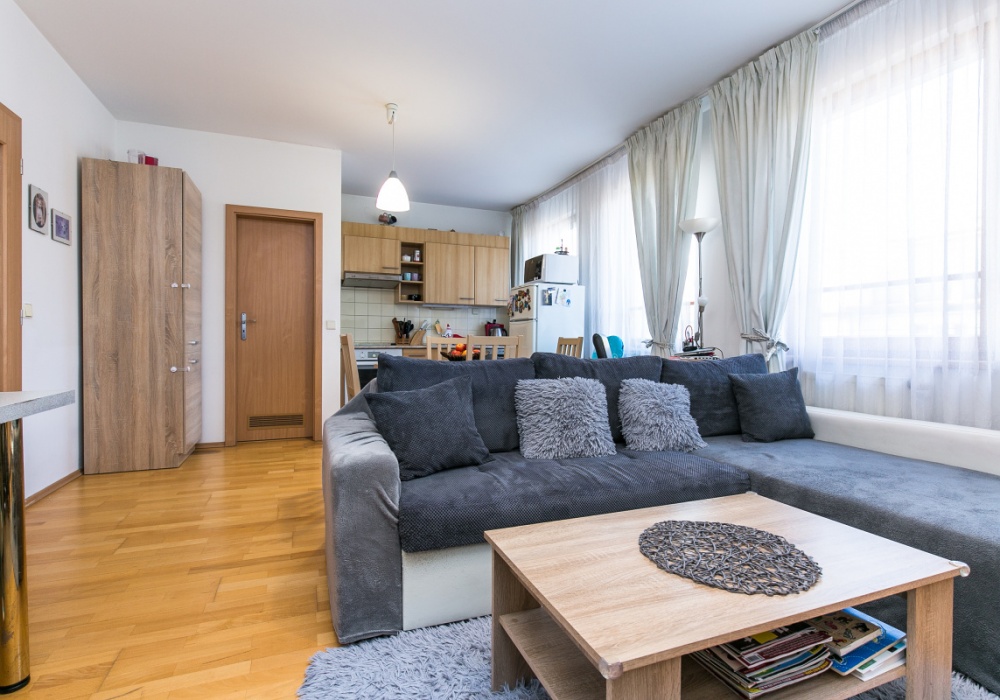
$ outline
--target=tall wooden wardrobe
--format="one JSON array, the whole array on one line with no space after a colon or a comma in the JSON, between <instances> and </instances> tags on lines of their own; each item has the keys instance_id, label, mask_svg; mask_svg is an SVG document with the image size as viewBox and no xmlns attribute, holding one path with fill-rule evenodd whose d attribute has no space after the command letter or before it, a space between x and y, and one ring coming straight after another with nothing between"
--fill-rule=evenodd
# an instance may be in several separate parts
<instances>
[{"instance_id":1,"label":"tall wooden wardrobe","mask_svg":"<svg viewBox=\"0 0 1000 700\"><path fill-rule=\"evenodd\" d=\"M192 451L201 437L201 264L201 194L186 173L179 169L100 160L85 159L82 164L82 273L83 465L86 474L169 468L178 466Z\"/></svg>"}]
</instances>

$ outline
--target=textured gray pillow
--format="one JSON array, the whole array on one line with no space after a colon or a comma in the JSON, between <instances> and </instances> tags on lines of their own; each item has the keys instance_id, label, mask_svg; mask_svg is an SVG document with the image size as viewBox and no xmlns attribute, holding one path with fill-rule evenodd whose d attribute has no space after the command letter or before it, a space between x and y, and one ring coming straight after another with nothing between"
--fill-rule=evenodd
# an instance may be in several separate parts
<instances>
[{"instance_id":1,"label":"textured gray pillow","mask_svg":"<svg viewBox=\"0 0 1000 700\"><path fill-rule=\"evenodd\" d=\"M593 457L614 455L616 451L608 422L606 389L597 379L573 378L532 380L518 380L515 390L515 402L521 454L527 459L554 459L578 457Z\"/></svg>"},{"instance_id":2,"label":"textured gray pillow","mask_svg":"<svg viewBox=\"0 0 1000 700\"><path fill-rule=\"evenodd\" d=\"M467 376L463 376L419 390L372 393L367 395L367 401L377 427L398 460L401 481L423 477L445 469L481 464L489 458L489 452L476 428L472 406L472 380Z\"/></svg>"},{"instance_id":3,"label":"textured gray pillow","mask_svg":"<svg viewBox=\"0 0 1000 700\"><path fill-rule=\"evenodd\" d=\"M622 380L619 397L619 410L621 415L622 429L628 449L644 451L659 451L668 450L688 452L706 446L700 435L697 424L690 413L690 395L686 387L675 384L667 384L641 379Z\"/></svg>"},{"instance_id":4,"label":"textured gray pillow","mask_svg":"<svg viewBox=\"0 0 1000 700\"><path fill-rule=\"evenodd\" d=\"M745 375L733 374L729 376L738 407L743 442L770 442L788 439L812 439L814 434L797 377L798 368L794 367L782 372L762 375L754 374Z\"/></svg>"},{"instance_id":5,"label":"textured gray pillow","mask_svg":"<svg viewBox=\"0 0 1000 700\"><path fill-rule=\"evenodd\" d=\"M741 433L740 414L729 378L729 374L767 374L768 368L763 355L753 354L732 357L720 360L685 361L663 360L660 382L684 385L689 390L691 398L691 412L703 437Z\"/></svg>"}]
</instances>

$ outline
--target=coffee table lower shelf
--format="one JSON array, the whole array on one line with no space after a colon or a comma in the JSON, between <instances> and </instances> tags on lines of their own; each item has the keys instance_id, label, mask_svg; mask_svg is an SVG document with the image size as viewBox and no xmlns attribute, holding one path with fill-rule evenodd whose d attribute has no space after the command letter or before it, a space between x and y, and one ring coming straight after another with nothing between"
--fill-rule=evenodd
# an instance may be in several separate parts
<instances>
[{"instance_id":1,"label":"coffee table lower shelf","mask_svg":"<svg viewBox=\"0 0 1000 700\"><path fill-rule=\"evenodd\" d=\"M500 617L500 624L553 700L600 700L606 697L606 681L543 608L512 613ZM844 700L905 675L905 665L866 682L852 676L844 677L829 671L817 677L765 695L768 700L789 700L795 698L814 700ZM682 696L685 700L717 700L723 697L739 697L690 658L684 658L683 665Z\"/></svg>"}]
</instances>

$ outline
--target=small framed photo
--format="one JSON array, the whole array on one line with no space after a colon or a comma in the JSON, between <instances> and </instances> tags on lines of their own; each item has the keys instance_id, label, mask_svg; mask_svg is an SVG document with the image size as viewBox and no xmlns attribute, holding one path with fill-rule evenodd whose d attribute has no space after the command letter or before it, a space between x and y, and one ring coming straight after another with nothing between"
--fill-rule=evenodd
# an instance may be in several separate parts
<instances>
[{"instance_id":1,"label":"small framed photo","mask_svg":"<svg viewBox=\"0 0 1000 700\"><path fill-rule=\"evenodd\" d=\"M28 214L29 226L31 229L43 234L48 233L49 215L48 194L37 186L29 185L29 210Z\"/></svg>"},{"instance_id":2,"label":"small framed photo","mask_svg":"<svg viewBox=\"0 0 1000 700\"><path fill-rule=\"evenodd\" d=\"M70 216L62 212L52 209L51 212L51 235L52 239L67 245L72 245L72 220Z\"/></svg>"}]
</instances>

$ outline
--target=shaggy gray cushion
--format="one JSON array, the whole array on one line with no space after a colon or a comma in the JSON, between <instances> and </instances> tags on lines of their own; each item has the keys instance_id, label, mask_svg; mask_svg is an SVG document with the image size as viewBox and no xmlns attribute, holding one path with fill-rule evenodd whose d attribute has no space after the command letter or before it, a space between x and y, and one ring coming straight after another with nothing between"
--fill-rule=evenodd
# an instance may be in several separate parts
<instances>
[{"instance_id":1,"label":"shaggy gray cushion","mask_svg":"<svg viewBox=\"0 0 1000 700\"><path fill-rule=\"evenodd\" d=\"M623 433L628 449L644 451L658 451L669 450L689 452L707 445L700 436L697 424L690 413L690 394L686 387L675 384L664 384L644 379L628 379L621 382L619 405Z\"/></svg>"},{"instance_id":2,"label":"shaggy gray cushion","mask_svg":"<svg viewBox=\"0 0 1000 700\"><path fill-rule=\"evenodd\" d=\"M521 454L528 459L555 459L577 457L595 457L612 455L616 452L608 421L606 392L604 386L597 379L571 378L536 380L518 380L515 390L515 402Z\"/></svg>"}]
</instances>

